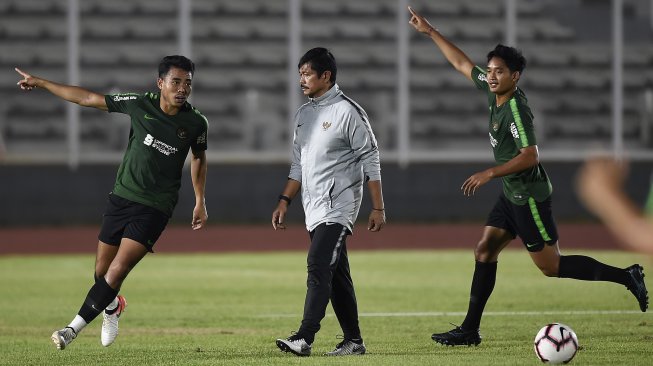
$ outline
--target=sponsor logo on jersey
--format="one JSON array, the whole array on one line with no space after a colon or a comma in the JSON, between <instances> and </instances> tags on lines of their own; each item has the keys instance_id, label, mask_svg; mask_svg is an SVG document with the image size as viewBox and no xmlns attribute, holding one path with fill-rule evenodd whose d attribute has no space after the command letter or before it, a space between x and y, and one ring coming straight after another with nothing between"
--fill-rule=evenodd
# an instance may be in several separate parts
<instances>
[{"instance_id":1,"label":"sponsor logo on jersey","mask_svg":"<svg viewBox=\"0 0 653 366\"><path fill-rule=\"evenodd\" d=\"M326 121L322 123L322 125L323 131L327 131L331 126L332 124L333 123L329 122Z\"/></svg>"},{"instance_id":2,"label":"sponsor logo on jersey","mask_svg":"<svg viewBox=\"0 0 653 366\"><path fill-rule=\"evenodd\" d=\"M487 79L486 74L482 73L479 73L477 77L478 79L479 80L487 83Z\"/></svg>"},{"instance_id":3,"label":"sponsor logo on jersey","mask_svg":"<svg viewBox=\"0 0 653 366\"><path fill-rule=\"evenodd\" d=\"M188 132L185 128L181 127L179 127L176 132L178 138L184 140L188 138Z\"/></svg>"},{"instance_id":4,"label":"sponsor logo on jersey","mask_svg":"<svg viewBox=\"0 0 653 366\"><path fill-rule=\"evenodd\" d=\"M510 129L511 133L514 139L518 139L519 137L519 133L516 126L514 122L512 124L511 122Z\"/></svg>"},{"instance_id":5,"label":"sponsor logo on jersey","mask_svg":"<svg viewBox=\"0 0 653 366\"><path fill-rule=\"evenodd\" d=\"M163 154L169 156L176 153L178 149L161 141L156 139L148 133L143 142L145 145L150 146L154 148Z\"/></svg>"},{"instance_id":6,"label":"sponsor logo on jersey","mask_svg":"<svg viewBox=\"0 0 653 366\"><path fill-rule=\"evenodd\" d=\"M133 100L137 99L139 97L136 95L128 95L122 94L120 95L114 95L113 97L113 101L118 102L118 101Z\"/></svg>"},{"instance_id":7,"label":"sponsor logo on jersey","mask_svg":"<svg viewBox=\"0 0 653 366\"><path fill-rule=\"evenodd\" d=\"M490 142L492 147L494 148L498 145L498 141L493 137L491 133L489 133Z\"/></svg>"},{"instance_id":8,"label":"sponsor logo on jersey","mask_svg":"<svg viewBox=\"0 0 653 366\"><path fill-rule=\"evenodd\" d=\"M149 115L150 114L145 114L144 117L144 119L149 120L157 120L156 118Z\"/></svg>"},{"instance_id":9,"label":"sponsor logo on jersey","mask_svg":"<svg viewBox=\"0 0 653 366\"><path fill-rule=\"evenodd\" d=\"M199 136L198 137L196 141L196 144L201 145L206 144L207 138L206 132L204 132Z\"/></svg>"},{"instance_id":10,"label":"sponsor logo on jersey","mask_svg":"<svg viewBox=\"0 0 653 366\"><path fill-rule=\"evenodd\" d=\"M497 131L499 127L499 123L497 122L492 122L492 128L495 132Z\"/></svg>"}]
</instances>

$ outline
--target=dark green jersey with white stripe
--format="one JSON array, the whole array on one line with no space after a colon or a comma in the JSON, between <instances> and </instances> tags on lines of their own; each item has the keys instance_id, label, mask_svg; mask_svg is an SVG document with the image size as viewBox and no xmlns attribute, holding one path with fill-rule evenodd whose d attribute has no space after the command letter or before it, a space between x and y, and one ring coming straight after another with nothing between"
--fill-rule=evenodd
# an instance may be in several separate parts
<instances>
[{"instance_id":1,"label":"dark green jersey with white stripe","mask_svg":"<svg viewBox=\"0 0 653 366\"><path fill-rule=\"evenodd\" d=\"M190 148L197 152L207 150L207 138L208 120L187 102L176 115L167 115L160 109L160 93L135 94L126 92L126 94L104 95L109 112L117 112L127 114L131 117L131 128L128 146L121 164L118 170L113 193L119 196L160 210L171 216L177 202L183 166Z\"/></svg>"},{"instance_id":2,"label":"dark green jersey with white stripe","mask_svg":"<svg viewBox=\"0 0 653 366\"><path fill-rule=\"evenodd\" d=\"M486 71L477 65L471 72L472 79L479 89L486 91L490 113L489 128L489 137L496 163L500 165L505 163L517 156L522 148L536 145L532 113L527 103L527 98L521 89L517 88L510 100L500 106L496 106L496 95L490 91L486 76ZM504 195L512 202L519 205L527 203L530 197L540 202L546 199L552 193L552 187L548 177L542 165L538 165L517 173L512 174L502 177Z\"/></svg>"}]
</instances>

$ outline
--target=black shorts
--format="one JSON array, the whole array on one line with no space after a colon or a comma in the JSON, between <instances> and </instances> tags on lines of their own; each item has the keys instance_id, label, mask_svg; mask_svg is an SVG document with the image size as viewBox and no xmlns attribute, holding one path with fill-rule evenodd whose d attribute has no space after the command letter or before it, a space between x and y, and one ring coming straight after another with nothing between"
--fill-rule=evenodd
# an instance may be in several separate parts
<instances>
[{"instance_id":1,"label":"black shorts","mask_svg":"<svg viewBox=\"0 0 653 366\"><path fill-rule=\"evenodd\" d=\"M545 244L550 245L557 243L558 239L558 234L556 225L553 217L551 205L551 196L542 202L538 202L531 197L527 203L523 205L517 205L509 201L502 192L487 219L486 226L489 226L504 229L511 233L514 238L518 235L529 252L537 252L542 250Z\"/></svg>"},{"instance_id":2,"label":"black shorts","mask_svg":"<svg viewBox=\"0 0 653 366\"><path fill-rule=\"evenodd\" d=\"M167 225L169 219L168 215L157 209L125 199L110 192L108 199L107 206L103 216L102 224L98 239L107 244L116 246L120 244L122 238L126 238L131 239L143 245L151 252L154 245Z\"/></svg>"}]
</instances>

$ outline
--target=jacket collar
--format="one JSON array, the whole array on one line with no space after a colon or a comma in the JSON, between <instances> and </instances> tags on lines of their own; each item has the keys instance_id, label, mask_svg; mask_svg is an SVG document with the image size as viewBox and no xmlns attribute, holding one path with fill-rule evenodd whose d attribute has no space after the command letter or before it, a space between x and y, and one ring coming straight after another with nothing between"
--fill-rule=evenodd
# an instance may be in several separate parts
<instances>
[{"instance_id":1,"label":"jacket collar","mask_svg":"<svg viewBox=\"0 0 653 366\"><path fill-rule=\"evenodd\" d=\"M341 92L337 83L336 83L324 94L322 96L315 98L309 98L309 102L314 105L322 105L320 106L326 105L334 98L341 94Z\"/></svg>"}]
</instances>

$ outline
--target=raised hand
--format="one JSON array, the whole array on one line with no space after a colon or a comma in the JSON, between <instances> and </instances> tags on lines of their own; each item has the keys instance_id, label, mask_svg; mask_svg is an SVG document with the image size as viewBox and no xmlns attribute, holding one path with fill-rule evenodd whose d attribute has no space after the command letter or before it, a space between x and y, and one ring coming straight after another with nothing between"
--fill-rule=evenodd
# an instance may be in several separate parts
<instances>
[{"instance_id":1,"label":"raised hand","mask_svg":"<svg viewBox=\"0 0 653 366\"><path fill-rule=\"evenodd\" d=\"M37 87L37 83L38 79L27 73L23 71L18 68L15 68L15 71L20 74L23 78L23 79L17 82L17 85L23 90L30 91L35 88Z\"/></svg>"},{"instance_id":2,"label":"raised hand","mask_svg":"<svg viewBox=\"0 0 653 366\"><path fill-rule=\"evenodd\" d=\"M411 14L411 18L409 22L416 30L422 33L428 34L436 28L430 24L425 18L420 15L409 6L408 9Z\"/></svg>"}]
</instances>

